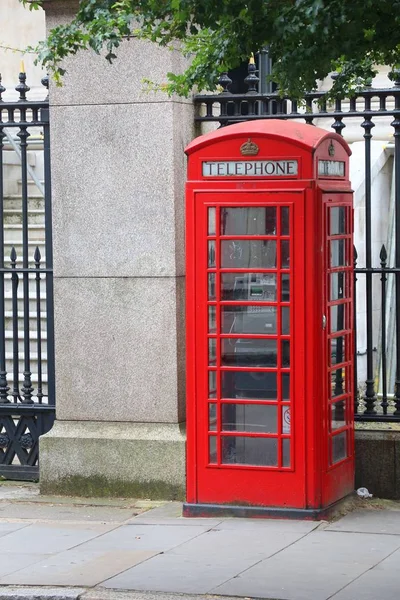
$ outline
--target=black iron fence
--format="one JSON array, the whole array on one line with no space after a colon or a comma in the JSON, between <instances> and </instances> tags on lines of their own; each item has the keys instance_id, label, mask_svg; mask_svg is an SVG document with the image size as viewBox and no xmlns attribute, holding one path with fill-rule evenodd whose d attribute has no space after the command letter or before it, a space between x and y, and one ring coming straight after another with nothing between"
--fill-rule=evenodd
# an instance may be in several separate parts
<instances>
[{"instance_id":1,"label":"black iron fence","mask_svg":"<svg viewBox=\"0 0 400 600\"><path fill-rule=\"evenodd\" d=\"M55 403L54 358L52 252L49 122L49 101L29 101L26 96L29 91L24 73L20 73L16 89L20 98L12 102L2 100L5 90L0 81L0 345L0 477L34 480L38 478L38 440L40 435L49 431L54 421ZM45 78L42 82L48 88L48 82Z\"/></svg>"},{"instance_id":2,"label":"black iron fence","mask_svg":"<svg viewBox=\"0 0 400 600\"><path fill-rule=\"evenodd\" d=\"M238 122L261 119L292 119L332 129L342 136L346 127L351 130L348 141L361 141L363 146L353 153L353 160L362 163L360 183L356 192L356 232L363 232L357 236L356 261L354 266L356 342L355 357L355 413L357 421L400 421L400 71L392 73L393 86L386 88L367 87L352 97L330 101L327 92L317 91L307 94L302 102L274 94L259 93L260 83L256 64L250 63L244 83L248 92L234 95L229 91L232 81L226 72L219 79L220 93L195 96L196 122L200 129L203 123L214 123L219 127ZM380 140L378 151L374 144L374 128L379 131L375 138Z\"/></svg>"}]
</instances>

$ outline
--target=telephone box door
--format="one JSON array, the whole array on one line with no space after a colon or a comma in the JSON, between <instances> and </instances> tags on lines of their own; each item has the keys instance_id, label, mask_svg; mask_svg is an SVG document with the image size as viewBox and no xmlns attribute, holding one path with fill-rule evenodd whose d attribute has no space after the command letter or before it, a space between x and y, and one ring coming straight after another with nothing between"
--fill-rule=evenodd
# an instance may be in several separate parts
<instances>
[{"instance_id":1,"label":"telephone box door","mask_svg":"<svg viewBox=\"0 0 400 600\"><path fill-rule=\"evenodd\" d=\"M194 201L195 242L195 288L196 306L195 317L196 347L195 382L196 464L197 471L194 501L204 503L222 503L306 507L305 472L306 468L304 374L304 192L240 192L232 191L228 193L196 193Z\"/></svg>"}]
</instances>

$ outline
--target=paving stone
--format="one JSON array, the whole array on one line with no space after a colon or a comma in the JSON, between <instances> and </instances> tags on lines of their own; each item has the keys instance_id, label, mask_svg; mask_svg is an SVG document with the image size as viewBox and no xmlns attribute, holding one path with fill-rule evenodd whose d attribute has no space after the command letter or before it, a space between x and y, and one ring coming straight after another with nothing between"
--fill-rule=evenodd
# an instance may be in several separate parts
<instances>
[{"instance_id":1,"label":"paving stone","mask_svg":"<svg viewBox=\"0 0 400 600\"><path fill-rule=\"evenodd\" d=\"M332 600L353 600L357 599L364 600L393 600L399 597L399 581L400 549L392 554L374 567L366 572L332 597Z\"/></svg>"},{"instance_id":2,"label":"paving stone","mask_svg":"<svg viewBox=\"0 0 400 600\"><path fill-rule=\"evenodd\" d=\"M271 531L267 528L255 529L221 530L217 528L198 537L171 550L168 554L185 556L202 559L214 559L221 557L232 559L237 558L256 562L272 555L300 539L305 534L301 533Z\"/></svg>"},{"instance_id":3,"label":"paving stone","mask_svg":"<svg viewBox=\"0 0 400 600\"><path fill-rule=\"evenodd\" d=\"M293 600L325 600L399 547L400 540L395 536L364 534L350 534L320 531L316 531L272 557L263 561L234 579L217 588L213 588L212 593L264 597Z\"/></svg>"},{"instance_id":4,"label":"paving stone","mask_svg":"<svg viewBox=\"0 0 400 600\"><path fill-rule=\"evenodd\" d=\"M4 518L13 519L13 518L34 520L58 521L101 522L123 522L133 517L137 512L132 508L124 509L116 507L98 506L81 506L50 504L26 503L16 502L18 503L5 505L0 503L0 518Z\"/></svg>"},{"instance_id":5,"label":"paving stone","mask_svg":"<svg viewBox=\"0 0 400 600\"><path fill-rule=\"evenodd\" d=\"M18 554L8 554L3 540L0 564L0 578L19 571L24 568L37 563L48 557L48 555L42 554L24 554L22 548L22 553ZM17 578L17 583L21 583Z\"/></svg>"},{"instance_id":6,"label":"paving stone","mask_svg":"<svg viewBox=\"0 0 400 600\"><path fill-rule=\"evenodd\" d=\"M108 552L88 551L80 547L48 557L31 567L25 568L0 579L1 585L10 584L64 586L93 586L128 569L137 564L154 556L156 552L143 551L113 550Z\"/></svg>"},{"instance_id":7,"label":"paving stone","mask_svg":"<svg viewBox=\"0 0 400 600\"><path fill-rule=\"evenodd\" d=\"M0 537L2 537L11 533L18 530L28 526L29 524L30 523L10 522L0 522Z\"/></svg>"},{"instance_id":8,"label":"paving stone","mask_svg":"<svg viewBox=\"0 0 400 600\"><path fill-rule=\"evenodd\" d=\"M49 554L57 552L61 552L101 535L115 528L115 525L96 525L88 523L83 525L59 523L48 523L44 524L32 524L9 534L4 538L7 542L5 548L8 554L18 554L22 552L26 554Z\"/></svg>"},{"instance_id":9,"label":"paving stone","mask_svg":"<svg viewBox=\"0 0 400 600\"><path fill-rule=\"evenodd\" d=\"M218 526L219 529L229 529L238 530L243 529L260 530L260 529L278 532L297 532L305 534L312 531L320 526L319 522L306 521L302 520L280 519L253 519L232 518L221 520Z\"/></svg>"},{"instance_id":10,"label":"paving stone","mask_svg":"<svg viewBox=\"0 0 400 600\"><path fill-rule=\"evenodd\" d=\"M143 524L150 525L160 525L187 526L199 526L205 529L209 529L214 528L220 526L221 520L216 519L194 518L147 518L146 515L140 515L134 518L127 521L126 524L133 525Z\"/></svg>"},{"instance_id":11,"label":"paving stone","mask_svg":"<svg viewBox=\"0 0 400 600\"><path fill-rule=\"evenodd\" d=\"M159 555L103 583L102 587L150 591L157 591L200 594L204 593L228 580L244 569L247 569L253 565L255 561L228 558L224 556L219 559L209 559L202 557L190 557L179 555L172 555L168 553Z\"/></svg>"},{"instance_id":12,"label":"paving stone","mask_svg":"<svg viewBox=\"0 0 400 600\"><path fill-rule=\"evenodd\" d=\"M206 532L207 528L199 526L162 526L155 524L153 525L124 525L106 534L83 545L81 549L102 551L123 550L155 551L157 552L166 551L186 542Z\"/></svg>"},{"instance_id":13,"label":"paving stone","mask_svg":"<svg viewBox=\"0 0 400 600\"><path fill-rule=\"evenodd\" d=\"M374 533L393 534L400 535L400 510L396 511L368 510L361 510L349 514L326 528L327 531L341 531L367 533Z\"/></svg>"}]
</instances>

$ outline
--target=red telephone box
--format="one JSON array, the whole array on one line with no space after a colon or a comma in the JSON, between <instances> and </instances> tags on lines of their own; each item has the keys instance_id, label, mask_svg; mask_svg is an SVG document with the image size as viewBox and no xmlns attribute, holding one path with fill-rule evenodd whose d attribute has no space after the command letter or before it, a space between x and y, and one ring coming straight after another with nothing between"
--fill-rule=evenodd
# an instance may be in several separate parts
<instances>
[{"instance_id":1,"label":"red telephone box","mask_svg":"<svg viewBox=\"0 0 400 600\"><path fill-rule=\"evenodd\" d=\"M352 193L348 177L350 148L339 135L308 125L279 120L268 120L232 125L195 139L188 147L187 224L187 499L183 509L186 516L226 513L245 515L319 518L328 507L354 490L353 395L353 224Z\"/></svg>"}]
</instances>

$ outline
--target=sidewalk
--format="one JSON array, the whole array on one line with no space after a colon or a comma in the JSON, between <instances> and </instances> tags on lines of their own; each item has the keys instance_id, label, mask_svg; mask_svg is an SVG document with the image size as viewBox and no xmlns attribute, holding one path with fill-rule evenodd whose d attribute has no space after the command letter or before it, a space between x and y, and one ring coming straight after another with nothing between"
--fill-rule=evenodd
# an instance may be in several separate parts
<instances>
[{"instance_id":1,"label":"sidewalk","mask_svg":"<svg viewBox=\"0 0 400 600\"><path fill-rule=\"evenodd\" d=\"M114 600L173 600L187 598L194 600L223 596L223 600L235 597L293 600L393 600L400 596L400 503L370 501L333 523L271 520L221 519L185 519L180 517L181 505L177 503L155 503L130 500L91 500L39 497L37 487L0 484L0 599Z\"/></svg>"}]
</instances>

